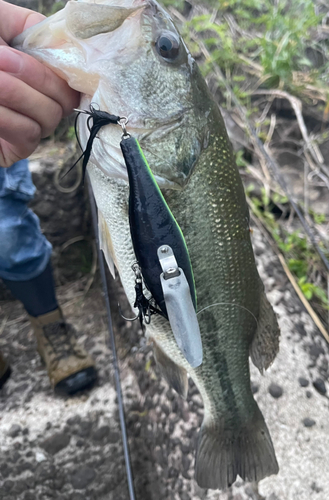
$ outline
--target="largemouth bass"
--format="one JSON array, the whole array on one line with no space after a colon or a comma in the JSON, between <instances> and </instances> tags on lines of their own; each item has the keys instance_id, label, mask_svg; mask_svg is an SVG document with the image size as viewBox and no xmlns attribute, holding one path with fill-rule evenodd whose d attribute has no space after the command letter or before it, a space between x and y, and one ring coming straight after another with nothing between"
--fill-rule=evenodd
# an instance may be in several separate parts
<instances>
[{"instance_id":1,"label":"largemouth bass","mask_svg":"<svg viewBox=\"0 0 329 500\"><path fill-rule=\"evenodd\" d=\"M278 350L279 331L275 315L265 296L263 286L257 271L250 239L249 215L243 187L221 115L196 64L166 11L154 0L106 0L102 3L69 2L64 9L20 35L14 42L15 46L41 60L68 81L69 85L83 93L81 108L88 109L91 102L104 111L129 118L129 134L137 138L166 200L185 237L193 269L197 298L197 314L202 340L203 364L193 370L178 348L168 321L155 315L145 331L154 343L155 357L166 378L183 397L187 394L187 373L192 377L202 396L204 404L204 420L200 432L196 458L196 480L202 488L224 489L233 483L238 475L248 481L257 481L279 471L270 435L261 412L250 391L249 356L261 372L271 364ZM88 170L98 207L101 244L112 272L116 266L131 305L135 300L133 264L136 260L132 244L128 218L129 185L127 173L119 145L121 133L119 127L109 125L101 129L94 143ZM80 115L79 130L81 143L85 145L88 139L87 116Z\"/></svg>"}]
</instances>

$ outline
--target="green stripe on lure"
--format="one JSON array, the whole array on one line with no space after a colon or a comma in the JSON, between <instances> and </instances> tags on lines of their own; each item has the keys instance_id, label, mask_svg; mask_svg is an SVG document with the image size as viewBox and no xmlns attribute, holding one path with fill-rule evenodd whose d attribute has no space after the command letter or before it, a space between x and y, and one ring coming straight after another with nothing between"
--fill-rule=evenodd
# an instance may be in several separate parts
<instances>
[{"instance_id":1,"label":"green stripe on lure","mask_svg":"<svg viewBox=\"0 0 329 500\"><path fill-rule=\"evenodd\" d=\"M169 321L178 345L192 367L198 367L202 362L202 348L201 337L196 314L196 294L192 268L185 240L182 232L167 204L161 192L137 140L129 136L124 136L120 144L127 168L130 189L129 200L129 219L132 241L137 260L145 283L158 306ZM163 268L163 259L171 254L173 258L171 267Z\"/></svg>"}]
</instances>

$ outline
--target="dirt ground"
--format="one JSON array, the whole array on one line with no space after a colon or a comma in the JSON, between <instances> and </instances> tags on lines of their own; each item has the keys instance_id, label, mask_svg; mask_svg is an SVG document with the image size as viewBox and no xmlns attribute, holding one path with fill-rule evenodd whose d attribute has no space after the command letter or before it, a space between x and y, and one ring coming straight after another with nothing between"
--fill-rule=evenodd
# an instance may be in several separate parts
<instances>
[{"instance_id":1,"label":"dirt ground","mask_svg":"<svg viewBox=\"0 0 329 500\"><path fill-rule=\"evenodd\" d=\"M46 144L32 158L31 166L38 191L33 207L40 217L43 230L54 246L54 258L59 300L67 317L77 329L80 340L94 357L99 373L98 383L92 391L69 398L53 396L45 370L36 351L35 341L22 305L12 300L2 289L0 307L0 349L10 359L13 375L0 393L0 500L123 500L128 498L127 485L113 376L113 367L108 342L106 313L98 272L94 273L88 202L82 188L68 194L59 192L54 184L54 173L70 151L70 146ZM187 401L177 396L161 378L154 361L151 346L147 344L138 324L125 322L118 313L118 301L126 313L130 315L120 283L109 278L111 304L119 358L132 467L137 500L193 499L224 500L266 499L271 500L326 500L329 492L329 469L328 378L329 354L327 345L314 327L291 288L276 259L256 229L252 237L260 273L271 301L279 317L282 334L280 352L274 364L263 378L252 366L252 387L270 430L280 465L279 474L260 482L259 487L239 481L227 492L206 491L199 488L193 479L195 449L203 412L202 401L191 380ZM86 238L75 243L72 238Z\"/></svg>"}]
</instances>

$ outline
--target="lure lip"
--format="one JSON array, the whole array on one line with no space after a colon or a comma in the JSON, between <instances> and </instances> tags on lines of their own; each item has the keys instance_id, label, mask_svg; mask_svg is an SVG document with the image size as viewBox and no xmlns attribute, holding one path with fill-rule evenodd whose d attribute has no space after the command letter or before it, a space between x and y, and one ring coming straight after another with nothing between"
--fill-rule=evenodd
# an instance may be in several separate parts
<instances>
[{"instance_id":1,"label":"lure lip","mask_svg":"<svg viewBox=\"0 0 329 500\"><path fill-rule=\"evenodd\" d=\"M163 272L160 277L168 317L175 339L180 350L192 368L196 368L202 364L203 358L203 350L200 330L196 313L192 300L190 287L188 283L184 271L178 265L172 248L168 245L163 245L157 249L158 258Z\"/></svg>"}]
</instances>

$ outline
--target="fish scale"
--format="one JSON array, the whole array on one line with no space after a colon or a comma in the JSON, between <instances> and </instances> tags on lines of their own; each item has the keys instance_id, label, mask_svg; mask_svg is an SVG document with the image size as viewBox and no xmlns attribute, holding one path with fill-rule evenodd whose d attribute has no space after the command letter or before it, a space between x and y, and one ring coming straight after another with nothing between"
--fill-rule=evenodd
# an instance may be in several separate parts
<instances>
[{"instance_id":1,"label":"fish scale","mask_svg":"<svg viewBox=\"0 0 329 500\"><path fill-rule=\"evenodd\" d=\"M203 488L228 488L238 476L254 482L279 471L269 431L250 389L249 356L262 373L273 361L278 350L279 331L275 315L265 296L255 263L250 238L248 209L241 180L221 115L194 61L166 11L155 0L117 0L118 9L113 0L87 2L69 2L65 8L22 34L14 42L15 46L44 62L68 81L71 86L83 93L81 106L86 107L92 102L111 114L129 117L128 130L139 142L169 207L183 232L189 252L195 281L198 319L202 340L203 364L194 370L178 348L169 323L164 317L154 315L145 332L153 342L155 358L164 376L180 395L186 397L188 388L187 373L192 377L202 396L204 405L204 420L200 431L196 459L196 481ZM120 137L118 129L113 125L102 128L94 142L88 169L98 209L100 241L111 271L116 266L131 306L135 301L135 275L131 267L136 260L131 239L128 214L129 185L127 173L119 147ZM79 118L79 135L82 146L87 143L89 133L84 114ZM168 50L164 56L157 46L163 36Z\"/></svg>"}]
</instances>

